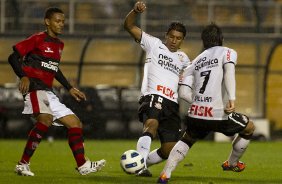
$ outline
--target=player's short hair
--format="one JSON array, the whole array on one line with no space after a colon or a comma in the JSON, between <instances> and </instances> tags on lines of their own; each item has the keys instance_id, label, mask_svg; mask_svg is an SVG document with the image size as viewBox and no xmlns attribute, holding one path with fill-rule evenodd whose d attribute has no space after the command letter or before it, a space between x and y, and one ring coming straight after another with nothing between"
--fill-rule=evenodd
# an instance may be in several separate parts
<instances>
[{"instance_id":1,"label":"player's short hair","mask_svg":"<svg viewBox=\"0 0 282 184\"><path fill-rule=\"evenodd\" d=\"M214 23L209 24L211 25L206 26L202 32L201 36L202 42L203 40L204 49L207 49L216 46L222 46L223 42L223 36L221 28Z\"/></svg>"},{"instance_id":2,"label":"player's short hair","mask_svg":"<svg viewBox=\"0 0 282 184\"><path fill-rule=\"evenodd\" d=\"M50 19L54 13L60 13L64 14L64 13L60 8L54 7L50 7L46 9L44 19Z\"/></svg>"},{"instance_id":3,"label":"player's short hair","mask_svg":"<svg viewBox=\"0 0 282 184\"><path fill-rule=\"evenodd\" d=\"M182 32L183 33L183 37L187 36L186 35L186 29L183 23L177 22L172 22L169 26L167 32L168 33L172 30L177 30L175 31Z\"/></svg>"}]
</instances>

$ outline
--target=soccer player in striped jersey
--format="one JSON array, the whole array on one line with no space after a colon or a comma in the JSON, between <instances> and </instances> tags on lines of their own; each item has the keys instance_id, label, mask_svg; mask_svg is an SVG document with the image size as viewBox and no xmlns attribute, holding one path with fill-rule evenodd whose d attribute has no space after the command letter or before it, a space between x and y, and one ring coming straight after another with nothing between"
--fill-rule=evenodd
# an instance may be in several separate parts
<instances>
[{"instance_id":1,"label":"soccer player in striped jersey","mask_svg":"<svg viewBox=\"0 0 282 184\"><path fill-rule=\"evenodd\" d=\"M145 2L136 2L133 8L126 17L124 25L125 28L140 45L146 53L146 55L143 80L141 90L141 95L139 111L139 119L143 124L143 133L137 143L137 151L144 157L145 163L145 168L138 172L136 176L143 176L148 177L153 176L147 168L150 165L156 164L168 158L168 156L172 148L179 139L181 131L181 122L179 114L178 95L178 85L180 78L180 74L186 66L190 64L190 61L187 55L179 49L186 35L186 29L184 25L178 22L172 22L169 27L165 36L165 41L164 43L159 39L148 34L135 25L136 16L144 12L146 8ZM151 141L155 138L158 133L161 143L161 147L150 152Z\"/></svg>"},{"instance_id":2,"label":"soccer player in striped jersey","mask_svg":"<svg viewBox=\"0 0 282 184\"><path fill-rule=\"evenodd\" d=\"M191 65L186 68L183 75L184 79L180 88L180 97L192 104L188 110L187 127L185 133L181 139L177 143L172 150L164 168L158 180L158 183L168 183L169 178L171 178L171 172L175 169L179 162L183 160L192 146L197 140L205 138L211 132L219 132L229 136L234 136L237 132L238 134L234 139L232 144L233 148L227 161L222 164L223 170L228 171L240 172L244 170L245 164L239 160L245 151L249 143L255 128L253 122L245 115L235 112L235 66L237 62L237 55L236 51L230 48L222 46L223 36L221 29L216 24L212 23L203 30L201 36L203 43L204 51L193 60Z\"/></svg>"},{"instance_id":3,"label":"soccer player in striped jersey","mask_svg":"<svg viewBox=\"0 0 282 184\"><path fill-rule=\"evenodd\" d=\"M105 164L105 160L93 162L85 158L82 128L82 123L72 111L59 101L59 100L52 90L52 84L54 79L60 82L70 93L77 101L86 100L85 94L72 86L68 82L59 68L59 65L64 44L57 36L62 33L65 19L63 11L60 9L55 7L51 7L46 10L44 20L46 28L46 31L37 33L24 40L17 43L13 48L14 52L9 56L8 60L17 76L20 78L19 89L24 97L24 107L23 114L30 114L37 120L33 128L29 133L27 142L22 156L14 171L20 175L29 176L34 176L34 173L30 171L29 163L32 156L39 144L41 140L48 130L52 123L56 120L68 128L68 141L77 165L77 170L82 176L100 170Z\"/></svg>"}]
</instances>

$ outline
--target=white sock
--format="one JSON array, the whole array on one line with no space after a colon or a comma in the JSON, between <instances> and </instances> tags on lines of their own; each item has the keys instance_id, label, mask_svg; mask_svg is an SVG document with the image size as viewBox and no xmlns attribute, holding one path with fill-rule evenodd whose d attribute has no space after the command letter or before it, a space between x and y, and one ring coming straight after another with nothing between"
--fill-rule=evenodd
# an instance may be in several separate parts
<instances>
[{"instance_id":1,"label":"white sock","mask_svg":"<svg viewBox=\"0 0 282 184\"><path fill-rule=\"evenodd\" d=\"M182 141L178 141L171 151L166 163L166 164L162 172L162 174L165 174L167 178L170 178L171 176L172 171L175 169L179 162L181 162L185 157L188 152L189 148L189 146L185 143Z\"/></svg>"},{"instance_id":2,"label":"white sock","mask_svg":"<svg viewBox=\"0 0 282 184\"><path fill-rule=\"evenodd\" d=\"M147 167L146 162L148 155L150 151L151 141L152 141L150 136L144 136L140 137L137 143L137 151L143 156L145 164L145 167Z\"/></svg>"},{"instance_id":3,"label":"white sock","mask_svg":"<svg viewBox=\"0 0 282 184\"><path fill-rule=\"evenodd\" d=\"M158 149L154 149L156 150L151 151L148 156L146 161L147 167L148 167L155 164L162 162L163 160L159 155L157 152Z\"/></svg>"},{"instance_id":4,"label":"white sock","mask_svg":"<svg viewBox=\"0 0 282 184\"><path fill-rule=\"evenodd\" d=\"M241 137L238 134L234 139L232 143L233 147L233 148L230 154L228 161L229 165L231 165L235 166L247 148L250 141L250 140L245 139Z\"/></svg>"}]
</instances>

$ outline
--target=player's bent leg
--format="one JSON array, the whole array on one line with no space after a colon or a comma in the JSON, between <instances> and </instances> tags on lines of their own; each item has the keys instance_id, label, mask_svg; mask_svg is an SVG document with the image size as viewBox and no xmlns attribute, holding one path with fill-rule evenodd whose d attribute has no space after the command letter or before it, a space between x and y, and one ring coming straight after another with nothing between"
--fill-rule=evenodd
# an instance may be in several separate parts
<instances>
[{"instance_id":1,"label":"player's bent leg","mask_svg":"<svg viewBox=\"0 0 282 184\"><path fill-rule=\"evenodd\" d=\"M225 161L222 165L222 169L225 171L229 171L240 172L244 170L246 166L245 163L244 163L238 160L242 157L242 156L246 150L249 144L251 138L255 129L255 127L252 121L250 121L245 129L237 135L234 139L232 143L233 148L229 157L227 161Z\"/></svg>"},{"instance_id":2,"label":"player's bent leg","mask_svg":"<svg viewBox=\"0 0 282 184\"><path fill-rule=\"evenodd\" d=\"M29 133L26 145L25 146L22 156L15 168L15 172L19 175L26 176L34 176L34 173L30 171L29 164L29 162L34 153L41 141L44 136L47 132L49 127L52 123L52 119L53 119L52 115L46 114L38 114L38 115L34 117L36 118L37 122Z\"/></svg>"},{"instance_id":3,"label":"player's bent leg","mask_svg":"<svg viewBox=\"0 0 282 184\"><path fill-rule=\"evenodd\" d=\"M147 177L152 177L152 175L148 168L147 167L147 159L150 152L150 149L151 143L153 139L156 135L158 127L159 122L155 119L147 119L144 124L143 132L142 136L138 139L137 146L137 151L141 154L144 159L145 163L145 167L137 173L136 172L136 176Z\"/></svg>"},{"instance_id":4,"label":"player's bent leg","mask_svg":"<svg viewBox=\"0 0 282 184\"><path fill-rule=\"evenodd\" d=\"M173 172L179 163L184 159L187 154L189 150L192 146L197 140L192 138L192 136L188 133L190 132L185 132L185 133L181 139L175 145L170 152L165 166L161 173L159 178L157 182L160 183L168 183L168 182L171 177L172 172Z\"/></svg>"},{"instance_id":5,"label":"player's bent leg","mask_svg":"<svg viewBox=\"0 0 282 184\"><path fill-rule=\"evenodd\" d=\"M105 166L106 161L103 159L98 161L94 161L86 160L85 155L85 153L83 141L83 135L82 124L78 118L78 117L73 114L70 114L59 119L61 123L67 127L68 129L68 141L74 157L77 164L77 168L78 172L82 175L86 175L90 173L99 171L103 167Z\"/></svg>"},{"instance_id":6,"label":"player's bent leg","mask_svg":"<svg viewBox=\"0 0 282 184\"><path fill-rule=\"evenodd\" d=\"M186 143L181 140L177 142L171 151L168 158L165 166L162 172L161 172L159 180L165 178L162 176L165 176L168 181L171 176L171 174L175 169L180 162L184 159L188 152L189 148L189 147Z\"/></svg>"},{"instance_id":7,"label":"player's bent leg","mask_svg":"<svg viewBox=\"0 0 282 184\"><path fill-rule=\"evenodd\" d=\"M148 132L144 132L143 134L144 135L140 137L137 143L137 151L141 154L144 159L145 164L144 168L140 170L140 171L136 173L136 176L145 177L152 177L152 175L148 168L147 167L147 160L150 150L151 143L153 138L153 136L152 134Z\"/></svg>"}]
</instances>

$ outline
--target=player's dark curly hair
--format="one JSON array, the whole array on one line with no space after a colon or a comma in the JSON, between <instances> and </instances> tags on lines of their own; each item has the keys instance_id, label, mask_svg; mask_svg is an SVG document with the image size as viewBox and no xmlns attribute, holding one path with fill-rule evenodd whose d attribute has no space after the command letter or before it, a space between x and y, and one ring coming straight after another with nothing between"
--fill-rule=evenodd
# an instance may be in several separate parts
<instances>
[{"instance_id":1,"label":"player's dark curly hair","mask_svg":"<svg viewBox=\"0 0 282 184\"><path fill-rule=\"evenodd\" d=\"M167 31L168 34L171 30L177 30L175 31L182 32L183 33L183 37L187 36L186 35L186 29L183 23L177 22L172 22L169 26L168 30Z\"/></svg>"},{"instance_id":2,"label":"player's dark curly hair","mask_svg":"<svg viewBox=\"0 0 282 184\"><path fill-rule=\"evenodd\" d=\"M54 13L63 13L61 14L65 13L59 8L55 7L50 7L46 9L44 19L50 19Z\"/></svg>"},{"instance_id":3,"label":"player's dark curly hair","mask_svg":"<svg viewBox=\"0 0 282 184\"><path fill-rule=\"evenodd\" d=\"M222 46L223 42L223 36L222 31L219 26L218 26L214 23L209 24L211 25L206 26L202 32L201 36L202 42L203 40L204 49L207 49L216 46Z\"/></svg>"}]
</instances>

